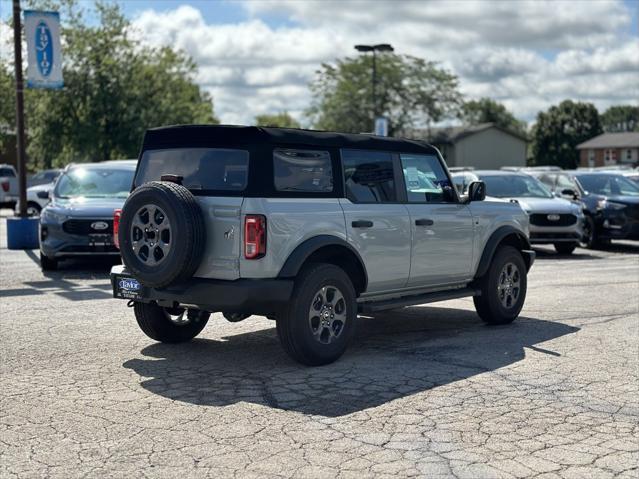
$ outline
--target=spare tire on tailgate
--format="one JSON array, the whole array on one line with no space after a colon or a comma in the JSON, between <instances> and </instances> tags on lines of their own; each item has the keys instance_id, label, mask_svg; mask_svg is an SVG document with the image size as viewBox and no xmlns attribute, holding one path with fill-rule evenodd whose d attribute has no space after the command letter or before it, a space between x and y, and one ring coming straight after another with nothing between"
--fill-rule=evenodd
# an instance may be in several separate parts
<instances>
[{"instance_id":1,"label":"spare tire on tailgate","mask_svg":"<svg viewBox=\"0 0 639 479\"><path fill-rule=\"evenodd\" d=\"M202 213L194 197L188 189L178 184L162 181L155 181L144 184L135 189L124 204L120 220L119 233L120 252L125 265L136 279L146 286L160 288L187 280L194 274L202 259L206 238L205 224Z\"/></svg>"}]
</instances>

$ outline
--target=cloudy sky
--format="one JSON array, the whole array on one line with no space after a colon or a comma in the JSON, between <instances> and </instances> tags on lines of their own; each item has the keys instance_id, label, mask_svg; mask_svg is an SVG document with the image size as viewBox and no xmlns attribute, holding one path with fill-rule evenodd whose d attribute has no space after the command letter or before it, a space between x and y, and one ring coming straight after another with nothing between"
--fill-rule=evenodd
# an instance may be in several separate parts
<instances>
[{"instance_id":1,"label":"cloudy sky","mask_svg":"<svg viewBox=\"0 0 639 479\"><path fill-rule=\"evenodd\" d=\"M489 96L503 102L521 119L532 121L538 111L567 98L593 102L601 111L612 104L627 103L637 104L639 99L639 47L638 20L639 0L509 1L486 1L296 0L227 1L127 0L121 3L143 42L168 44L187 51L199 65L198 83L213 95L217 115L226 123L251 123L255 115L286 110L305 123L303 112L310 102L308 85L320 63L356 54L353 45L360 43L391 43L396 51L436 61L459 76L462 92L469 98Z\"/></svg>"}]
</instances>

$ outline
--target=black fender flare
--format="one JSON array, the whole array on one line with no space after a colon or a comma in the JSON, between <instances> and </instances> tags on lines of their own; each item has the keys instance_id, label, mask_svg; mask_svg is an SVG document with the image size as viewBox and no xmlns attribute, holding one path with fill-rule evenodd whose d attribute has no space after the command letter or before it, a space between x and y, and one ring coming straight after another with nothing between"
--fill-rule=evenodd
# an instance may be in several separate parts
<instances>
[{"instance_id":1,"label":"black fender flare","mask_svg":"<svg viewBox=\"0 0 639 479\"><path fill-rule=\"evenodd\" d=\"M365 264L360 255L354 247L344 240L335 236L329 235L319 235L308 239L297 246L288 257L278 274L278 278L288 278L295 277L305 262L313 253L326 246L337 246L345 248L354 254L364 274L364 291L366 290L368 282L368 276Z\"/></svg>"},{"instance_id":2,"label":"black fender flare","mask_svg":"<svg viewBox=\"0 0 639 479\"><path fill-rule=\"evenodd\" d=\"M524 251L530 251L531 247L529 239L524 232L510 225L505 225L496 229L491 235L485 245L475 274L475 278L479 278L485 275L489 268L493 257L500 243L508 236L515 235L520 243L520 250L524 256L528 269L532 266L532 262L534 259L534 252L531 251L533 255L523 254Z\"/></svg>"}]
</instances>

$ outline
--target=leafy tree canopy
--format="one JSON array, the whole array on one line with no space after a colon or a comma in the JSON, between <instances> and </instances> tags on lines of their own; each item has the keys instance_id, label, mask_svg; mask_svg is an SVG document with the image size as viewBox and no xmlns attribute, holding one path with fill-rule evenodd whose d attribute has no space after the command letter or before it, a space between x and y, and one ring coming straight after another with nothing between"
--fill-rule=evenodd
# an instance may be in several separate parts
<instances>
[{"instance_id":1,"label":"leafy tree canopy","mask_svg":"<svg viewBox=\"0 0 639 479\"><path fill-rule=\"evenodd\" d=\"M269 114L257 115L255 118L255 122L257 126L267 126L287 128L300 128L300 123L296 120L288 113L288 112L284 111L276 114Z\"/></svg>"},{"instance_id":2,"label":"leafy tree canopy","mask_svg":"<svg viewBox=\"0 0 639 479\"><path fill-rule=\"evenodd\" d=\"M533 129L533 137L532 152L534 165L557 165L563 168L571 169L577 167L579 159L576 146L581 143L602 133L602 129L598 112L594 105L589 103L574 102L570 100L565 100L558 105L550 107L548 111L538 113L536 123Z\"/></svg>"},{"instance_id":3,"label":"leafy tree canopy","mask_svg":"<svg viewBox=\"0 0 639 479\"><path fill-rule=\"evenodd\" d=\"M627 105L617 105L609 107L601 116L601 121L603 128L606 132L626 132L639 131L639 106Z\"/></svg>"},{"instance_id":4,"label":"leafy tree canopy","mask_svg":"<svg viewBox=\"0 0 639 479\"><path fill-rule=\"evenodd\" d=\"M461 114L461 118L465 123L472 124L488 123L489 122L494 123L498 126L521 133L526 133L526 124L516 118L504 105L490 98L480 98L482 99L468 101L463 104Z\"/></svg>"},{"instance_id":5,"label":"leafy tree canopy","mask_svg":"<svg viewBox=\"0 0 639 479\"><path fill-rule=\"evenodd\" d=\"M372 79L373 57L369 55L340 59L334 64L323 64L310 86L313 97L313 102L307 113L317 129L359 133L372 131L375 113L386 116L389 120L391 134L399 133L410 127L438 122L457 115L461 104L461 95L458 90L458 81L456 76L440 68L434 63L410 56L384 53L377 56L376 68L377 72L377 105L373 105L373 86Z\"/></svg>"},{"instance_id":6,"label":"leafy tree canopy","mask_svg":"<svg viewBox=\"0 0 639 479\"><path fill-rule=\"evenodd\" d=\"M33 7L61 9L62 29L64 90L27 90L25 97L25 118L27 129L28 155L35 166L61 165L73 161L98 161L136 157L144 132L147 128L180 123L216 123L211 97L194 83L197 68L193 60L181 52L168 47L151 47L140 44L135 38L135 33L117 4L97 1L94 6L96 20L90 22L86 20L86 12L79 1L67 0L58 5L54 2L33 2ZM6 96L7 83L3 78L6 65L0 69L0 99Z\"/></svg>"}]
</instances>

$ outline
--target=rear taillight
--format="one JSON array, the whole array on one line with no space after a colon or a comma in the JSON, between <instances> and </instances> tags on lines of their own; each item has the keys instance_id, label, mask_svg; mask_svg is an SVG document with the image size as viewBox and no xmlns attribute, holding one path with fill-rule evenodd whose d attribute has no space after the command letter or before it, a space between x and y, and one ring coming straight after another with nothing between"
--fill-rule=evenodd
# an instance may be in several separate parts
<instances>
[{"instance_id":1,"label":"rear taillight","mask_svg":"<svg viewBox=\"0 0 639 479\"><path fill-rule=\"evenodd\" d=\"M262 215L246 215L244 225L244 254L246 259L257 259L263 257L266 252L266 218Z\"/></svg>"},{"instance_id":2,"label":"rear taillight","mask_svg":"<svg viewBox=\"0 0 639 479\"><path fill-rule=\"evenodd\" d=\"M7 181L3 181L1 185L4 192L8 192L10 188L10 183Z\"/></svg>"},{"instance_id":3,"label":"rear taillight","mask_svg":"<svg viewBox=\"0 0 639 479\"><path fill-rule=\"evenodd\" d=\"M119 226L122 210L120 209L116 209L115 211L114 209L113 224L113 240L115 245L118 249L120 248L119 239Z\"/></svg>"}]
</instances>

